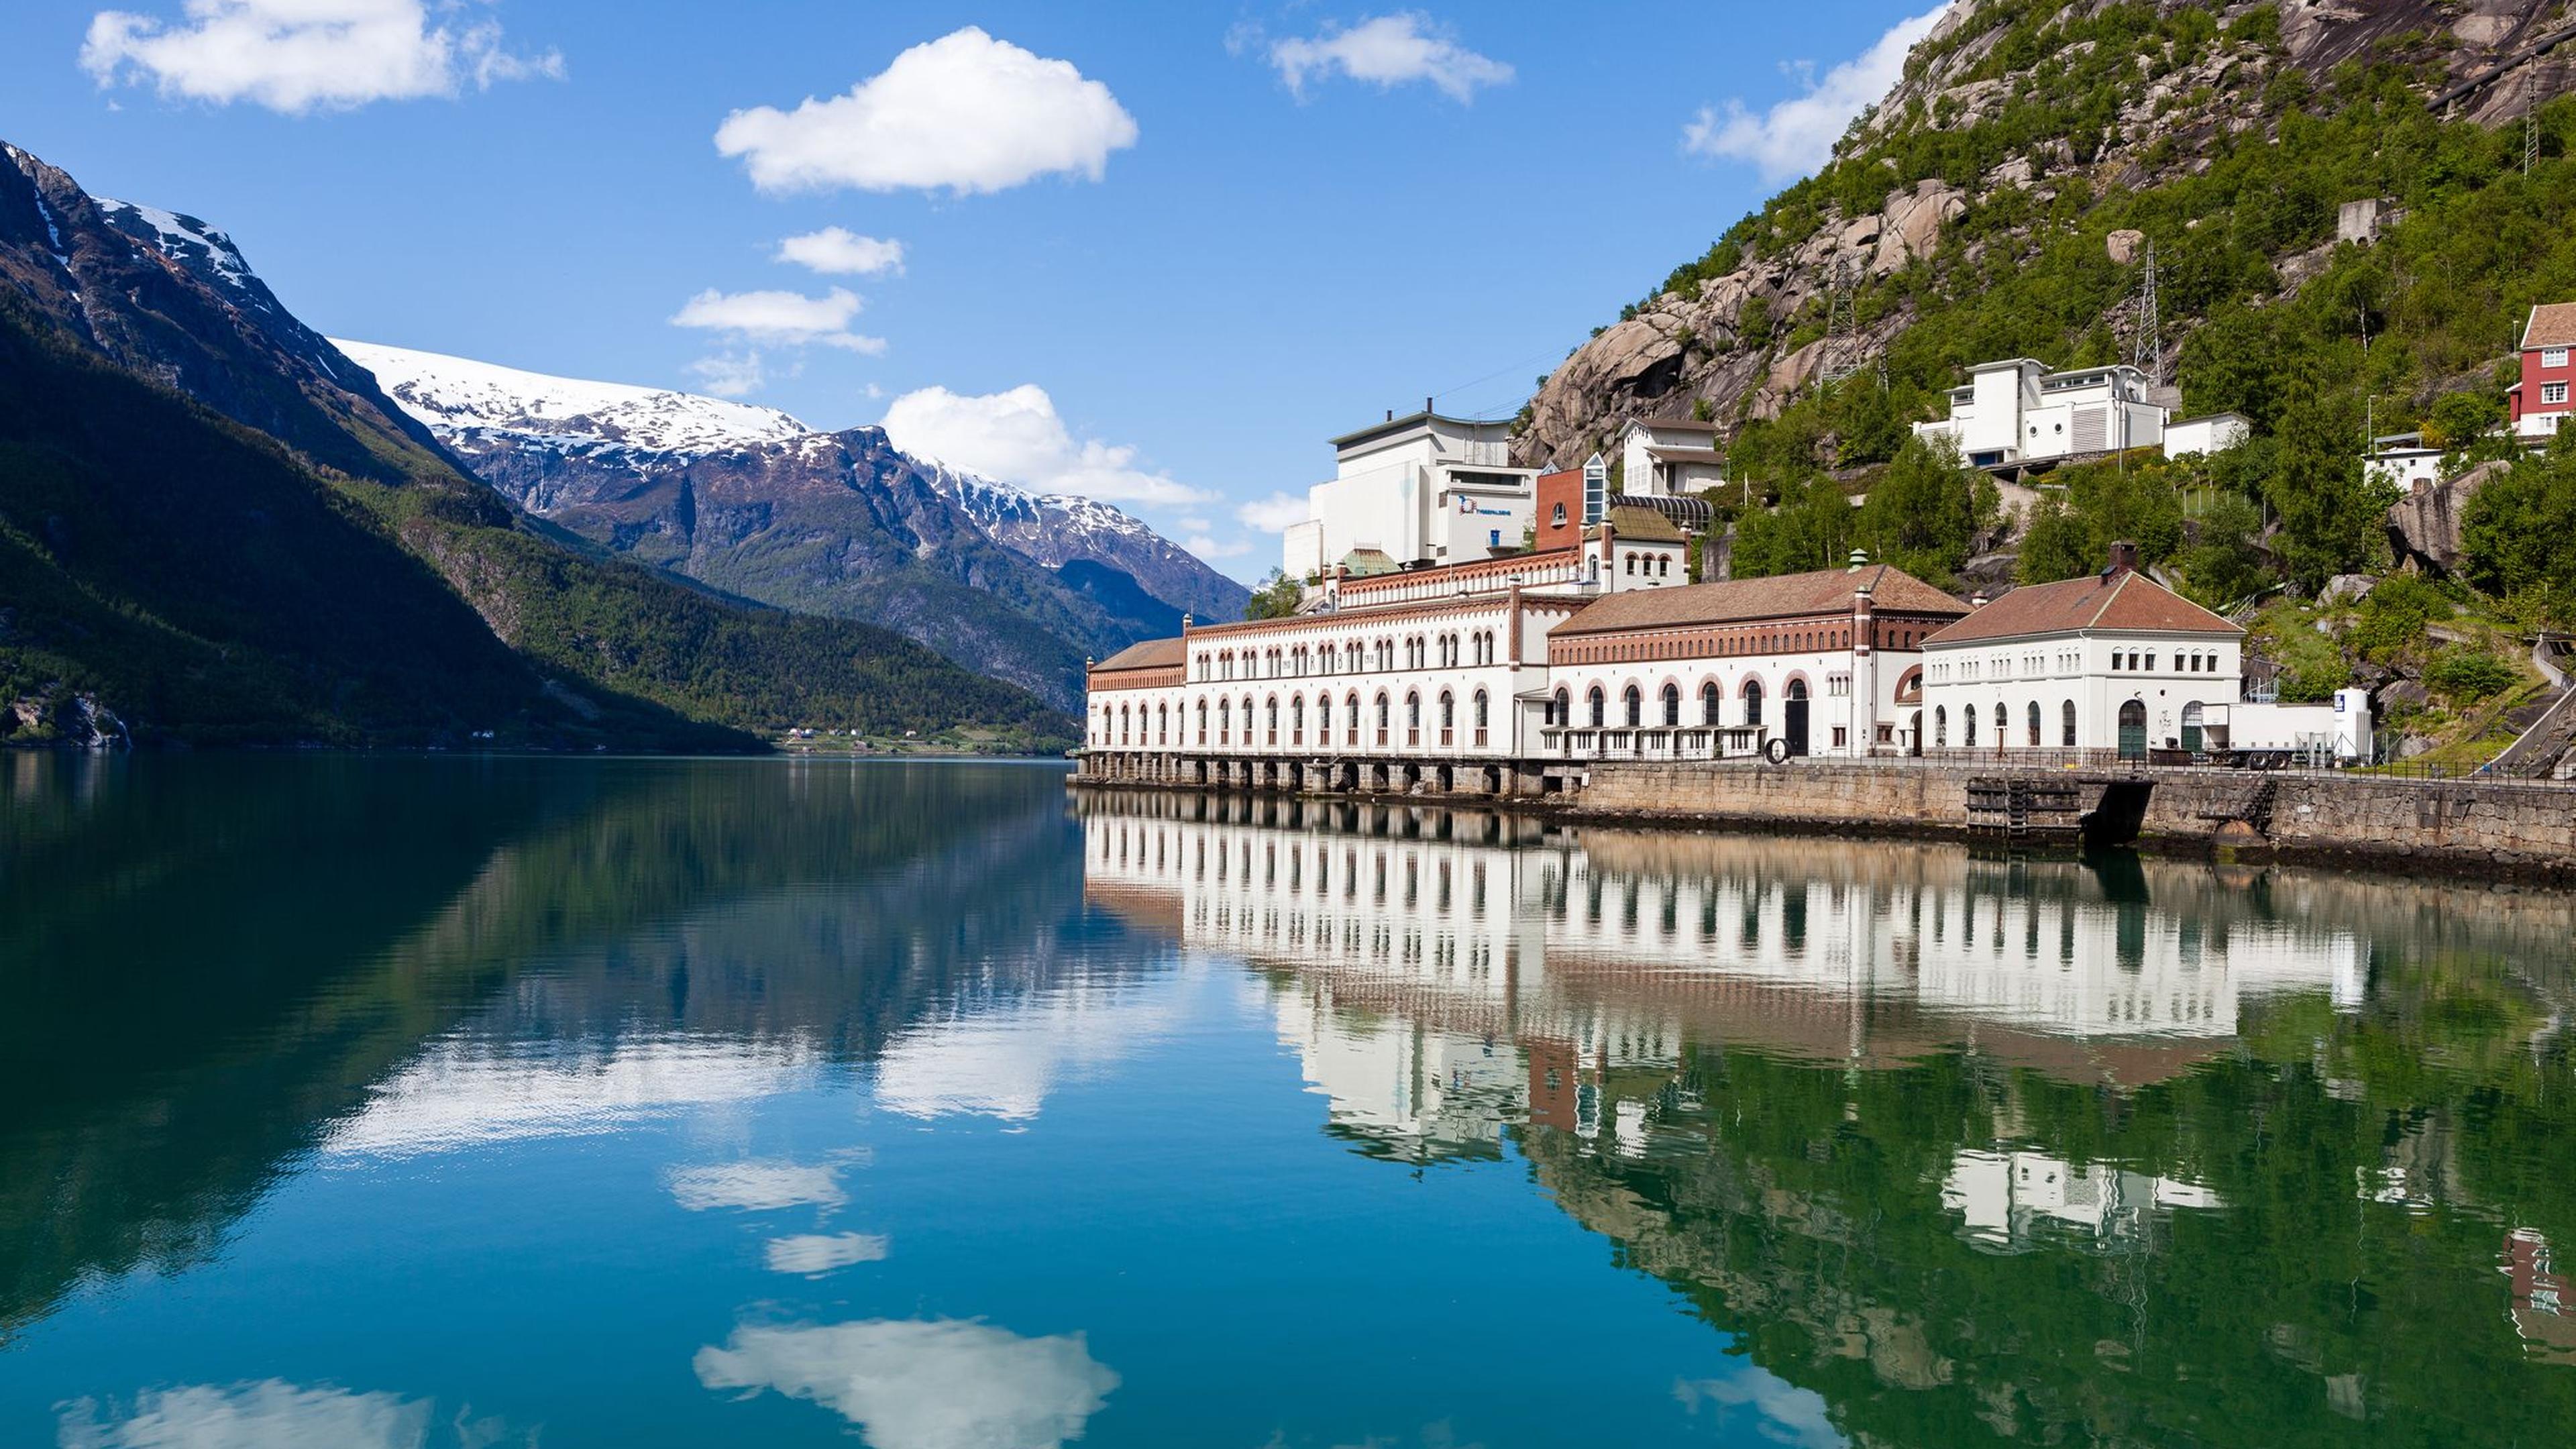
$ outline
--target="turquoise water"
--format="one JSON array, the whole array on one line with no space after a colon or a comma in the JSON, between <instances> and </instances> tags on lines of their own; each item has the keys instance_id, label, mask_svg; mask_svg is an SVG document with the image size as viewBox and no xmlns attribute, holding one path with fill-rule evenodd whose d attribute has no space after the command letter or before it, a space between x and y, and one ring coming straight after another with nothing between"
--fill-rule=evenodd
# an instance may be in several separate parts
<instances>
[{"instance_id":1,"label":"turquoise water","mask_svg":"<svg viewBox=\"0 0 2576 1449\"><path fill-rule=\"evenodd\" d=\"M2576 1107L2564 1034L2571 904L2557 895L2168 863L1987 861L1945 848L1556 829L1489 814L1068 792L1049 765L179 757L92 761L20 754L0 775L0 1444L477 1446L852 1443L899 1449L1042 1445L2561 1443L2576 1413L2576 1320L2551 1253L2576 1238Z\"/></svg>"}]
</instances>

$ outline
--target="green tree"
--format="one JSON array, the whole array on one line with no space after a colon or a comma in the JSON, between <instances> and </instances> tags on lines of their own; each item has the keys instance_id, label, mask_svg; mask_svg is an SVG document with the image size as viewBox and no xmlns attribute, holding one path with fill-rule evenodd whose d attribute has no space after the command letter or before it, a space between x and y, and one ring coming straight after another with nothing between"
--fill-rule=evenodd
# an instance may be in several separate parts
<instances>
[{"instance_id":1,"label":"green tree","mask_svg":"<svg viewBox=\"0 0 2576 1449\"><path fill-rule=\"evenodd\" d=\"M2193 541L2177 558L2185 582L2185 592L2208 607L2222 608L2253 596L2275 581L2257 542L2263 523L2255 504L2234 494L2222 494L2192 526Z\"/></svg>"},{"instance_id":2,"label":"green tree","mask_svg":"<svg viewBox=\"0 0 2576 1449\"><path fill-rule=\"evenodd\" d=\"M1909 438L1889 468L1872 484L1859 521L1859 534L1879 560L1936 583L1952 580L1967 558L1977 525L1973 475L1959 464L1956 453L1945 442L1937 446Z\"/></svg>"},{"instance_id":3,"label":"green tree","mask_svg":"<svg viewBox=\"0 0 2576 1449\"><path fill-rule=\"evenodd\" d=\"M1255 587L1245 609L1244 617L1248 620L1285 618L1294 614L1302 594L1302 583L1285 575L1284 570L1275 567Z\"/></svg>"}]
</instances>

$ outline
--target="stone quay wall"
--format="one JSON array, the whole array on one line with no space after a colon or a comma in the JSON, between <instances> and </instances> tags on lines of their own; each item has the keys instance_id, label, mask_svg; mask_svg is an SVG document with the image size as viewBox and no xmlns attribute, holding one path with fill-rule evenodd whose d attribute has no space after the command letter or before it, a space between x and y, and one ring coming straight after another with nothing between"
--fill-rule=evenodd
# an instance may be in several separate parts
<instances>
[{"instance_id":1,"label":"stone quay wall","mask_svg":"<svg viewBox=\"0 0 2576 1449\"><path fill-rule=\"evenodd\" d=\"M2179 768L2121 772L2115 780L2150 785L2136 833L2141 842L2159 848L2264 850L2288 858L2576 884L2576 791L2560 785L2504 781L2430 781L2351 774L2279 774ZM2016 775L2006 762L1809 762L1777 767L1639 763L1594 763L1584 784L1564 798L1566 811L1577 816L1677 820L1848 833L1977 836L1966 807L1966 781ZM2086 797L2096 800L2112 787L2087 774ZM2049 770L2030 770L2033 781L2051 779Z\"/></svg>"}]
</instances>

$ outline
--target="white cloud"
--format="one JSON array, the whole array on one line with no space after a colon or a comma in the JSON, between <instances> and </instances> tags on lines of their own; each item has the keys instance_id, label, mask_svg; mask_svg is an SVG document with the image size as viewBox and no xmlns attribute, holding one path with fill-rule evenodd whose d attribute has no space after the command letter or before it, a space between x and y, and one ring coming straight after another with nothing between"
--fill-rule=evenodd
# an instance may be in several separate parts
<instances>
[{"instance_id":1,"label":"white cloud","mask_svg":"<svg viewBox=\"0 0 2576 1449\"><path fill-rule=\"evenodd\" d=\"M699 384L708 394L727 399L744 397L760 389L768 379L762 355L758 350L747 349L740 352L722 352L698 359L688 365L688 371L699 379Z\"/></svg>"},{"instance_id":2,"label":"white cloud","mask_svg":"<svg viewBox=\"0 0 2576 1449\"><path fill-rule=\"evenodd\" d=\"M883 425L893 444L909 454L1039 492L1077 494L1105 500L1183 506L1205 501L1210 495L1136 465L1136 448L1076 438L1068 431L1044 388L1025 383L999 394L965 396L937 386L905 393L889 404Z\"/></svg>"},{"instance_id":3,"label":"white cloud","mask_svg":"<svg viewBox=\"0 0 2576 1449\"><path fill-rule=\"evenodd\" d=\"M1459 103L1470 103L1477 88L1511 81L1514 67L1462 47L1440 26L1420 12L1399 12L1365 20L1347 29L1328 26L1313 38L1285 38L1271 45L1268 57L1292 92L1302 95L1309 79L1339 74L1384 88L1425 80Z\"/></svg>"},{"instance_id":4,"label":"white cloud","mask_svg":"<svg viewBox=\"0 0 2576 1449\"><path fill-rule=\"evenodd\" d=\"M183 0L184 19L174 24L152 16L109 9L92 17L79 60L100 86L149 80L162 94L224 104L246 100L284 113L353 108L373 101L456 95L469 85L482 90L501 80L564 76L563 58L552 50L530 56L505 50L497 21L472 19L472 8L441 0L441 23L431 25L423 0Z\"/></svg>"},{"instance_id":5,"label":"white cloud","mask_svg":"<svg viewBox=\"0 0 2576 1449\"><path fill-rule=\"evenodd\" d=\"M958 194L1000 191L1052 173L1101 179L1110 153L1134 145L1138 126L1103 84L1083 77L1069 61L1043 58L971 26L901 52L883 72L830 99L807 98L791 112L764 106L729 113L714 136L721 155L743 157L754 184L764 191L946 189Z\"/></svg>"},{"instance_id":6,"label":"white cloud","mask_svg":"<svg viewBox=\"0 0 2576 1449\"><path fill-rule=\"evenodd\" d=\"M1086 985L959 1018L927 1021L896 1036L882 1052L877 1067L875 1105L908 1117L984 1116L1017 1122L1036 1118L1049 1095L1068 1083L1091 1080L1172 1030L1178 1012L1170 998Z\"/></svg>"},{"instance_id":7,"label":"white cloud","mask_svg":"<svg viewBox=\"0 0 2576 1449\"><path fill-rule=\"evenodd\" d=\"M1184 539L1181 545L1185 550L1204 559L1232 558L1249 554L1253 548L1249 542L1241 539L1220 540L1207 533L1195 533Z\"/></svg>"},{"instance_id":8,"label":"white cloud","mask_svg":"<svg viewBox=\"0 0 2576 1449\"><path fill-rule=\"evenodd\" d=\"M818 273L868 275L902 272L905 248L901 242L858 235L836 225L814 232L785 238L780 243L776 260L800 265Z\"/></svg>"},{"instance_id":9,"label":"white cloud","mask_svg":"<svg viewBox=\"0 0 2576 1449\"><path fill-rule=\"evenodd\" d=\"M1235 512L1238 520L1247 526L1261 532L1272 533L1280 532L1312 517L1311 505L1307 497L1274 491L1270 496L1240 505Z\"/></svg>"},{"instance_id":10,"label":"white cloud","mask_svg":"<svg viewBox=\"0 0 2576 1449\"><path fill-rule=\"evenodd\" d=\"M359 1393L332 1387L309 1388L275 1379L229 1386L195 1385L145 1390L128 1405L112 1406L103 1420L101 1404L85 1398L60 1406L57 1443L63 1449L261 1449L282 1445L326 1445L357 1449L417 1449L427 1442L432 1403L380 1392Z\"/></svg>"},{"instance_id":11,"label":"white cloud","mask_svg":"<svg viewBox=\"0 0 2576 1449\"><path fill-rule=\"evenodd\" d=\"M1722 109L1705 106L1684 129L1684 150L1691 154L1753 163L1766 181L1782 181L1814 172L1831 158L1832 149L1856 115L1878 102L1899 79L1908 50L1937 24L1950 7L1946 4L1896 23L1862 55L1826 71L1820 80L1814 78L1812 62L1797 62L1785 68L1807 88L1802 95L1778 103L1756 117L1738 100L1728 100Z\"/></svg>"},{"instance_id":12,"label":"white cloud","mask_svg":"<svg viewBox=\"0 0 2576 1449\"><path fill-rule=\"evenodd\" d=\"M838 1207L847 1201L834 1167L773 1160L749 1160L677 1170L671 1175L671 1192L680 1206L691 1211L725 1208L767 1210L803 1205Z\"/></svg>"},{"instance_id":13,"label":"white cloud","mask_svg":"<svg viewBox=\"0 0 2576 1449\"><path fill-rule=\"evenodd\" d=\"M819 298L788 291L766 290L727 294L712 287L690 298L670 320L675 326L713 331L748 341L781 345L823 344L870 355L882 354L886 346L884 339L850 333L846 328L864 306L860 297L844 288L835 287Z\"/></svg>"},{"instance_id":14,"label":"white cloud","mask_svg":"<svg viewBox=\"0 0 2576 1449\"><path fill-rule=\"evenodd\" d=\"M794 1235L770 1239L765 1246L766 1265L773 1271L816 1276L858 1263L880 1261L887 1258L891 1242L886 1236L847 1232L836 1234Z\"/></svg>"},{"instance_id":15,"label":"white cloud","mask_svg":"<svg viewBox=\"0 0 2576 1449\"><path fill-rule=\"evenodd\" d=\"M770 1390L817 1403L843 1416L877 1449L1047 1449L1079 1438L1121 1379L1090 1356L1083 1333L1028 1338L975 1321L873 1320L842 1324L737 1328L726 1347L702 1347L693 1360L698 1379L709 1389Z\"/></svg>"}]
</instances>

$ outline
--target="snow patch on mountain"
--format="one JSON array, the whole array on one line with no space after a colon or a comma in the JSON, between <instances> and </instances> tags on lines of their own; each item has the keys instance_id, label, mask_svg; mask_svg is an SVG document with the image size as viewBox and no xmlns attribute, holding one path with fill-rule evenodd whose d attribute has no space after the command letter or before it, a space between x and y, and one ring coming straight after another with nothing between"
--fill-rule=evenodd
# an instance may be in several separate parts
<instances>
[{"instance_id":1,"label":"snow patch on mountain","mask_svg":"<svg viewBox=\"0 0 2576 1449\"><path fill-rule=\"evenodd\" d=\"M124 231L121 216L129 214L139 219L157 235L159 249L179 261L197 263L235 291L247 291L253 273L227 234L198 219L150 206L103 197L92 197L101 210Z\"/></svg>"},{"instance_id":2,"label":"snow patch on mountain","mask_svg":"<svg viewBox=\"0 0 2576 1449\"><path fill-rule=\"evenodd\" d=\"M448 441L469 434L505 434L561 450L605 444L687 456L800 440L813 431L784 411L664 389L562 378L447 355L332 338L332 345L374 374L379 386L403 409Z\"/></svg>"}]
</instances>

